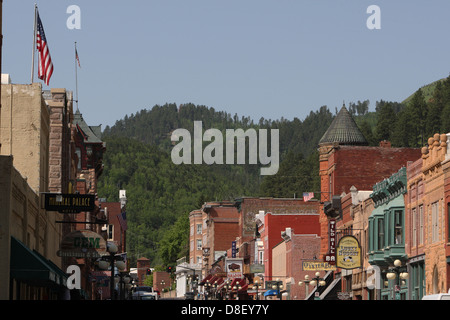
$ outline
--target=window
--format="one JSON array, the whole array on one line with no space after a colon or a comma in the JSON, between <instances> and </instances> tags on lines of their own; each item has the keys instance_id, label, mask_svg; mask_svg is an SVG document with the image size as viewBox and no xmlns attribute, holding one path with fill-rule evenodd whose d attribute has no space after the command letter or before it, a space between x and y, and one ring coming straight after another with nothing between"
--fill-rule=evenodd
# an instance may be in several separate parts
<instances>
[{"instance_id":1,"label":"window","mask_svg":"<svg viewBox=\"0 0 450 320\"><path fill-rule=\"evenodd\" d=\"M202 248L202 240L201 239L197 239L196 242L197 246L197 250L201 250Z\"/></svg>"},{"instance_id":2,"label":"window","mask_svg":"<svg viewBox=\"0 0 450 320\"><path fill-rule=\"evenodd\" d=\"M424 218L423 209L423 205L419 206L419 245L422 244L424 244Z\"/></svg>"},{"instance_id":3,"label":"window","mask_svg":"<svg viewBox=\"0 0 450 320\"><path fill-rule=\"evenodd\" d=\"M394 243L397 244L403 244L403 211L401 210L395 210L394 213Z\"/></svg>"},{"instance_id":4,"label":"window","mask_svg":"<svg viewBox=\"0 0 450 320\"><path fill-rule=\"evenodd\" d=\"M431 206L432 226L431 224L432 231L431 229L432 237L432 243L437 242L439 239L439 219L438 214L439 216L439 207L438 202L434 202Z\"/></svg>"},{"instance_id":5,"label":"window","mask_svg":"<svg viewBox=\"0 0 450 320\"><path fill-rule=\"evenodd\" d=\"M379 250L383 248L384 246L384 219L380 218L379 220L378 218L378 245L376 249Z\"/></svg>"},{"instance_id":6,"label":"window","mask_svg":"<svg viewBox=\"0 0 450 320\"><path fill-rule=\"evenodd\" d=\"M114 230L114 225L108 225L108 240L113 240Z\"/></svg>"},{"instance_id":7,"label":"window","mask_svg":"<svg viewBox=\"0 0 450 320\"><path fill-rule=\"evenodd\" d=\"M450 202L448 203L447 204L447 221L448 237L447 242L450 242Z\"/></svg>"},{"instance_id":8,"label":"window","mask_svg":"<svg viewBox=\"0 0 450 320\"><path fill-rule=\"evenodd\" d=\"M196 225L197 227L197 234L202 234L202 224L198 224Z\"/></svg>"},{"instance_id":9,"label":"window","mask_svg":"<svg viewBox=\"0 0 450 320\"><path fill-rule=\"evenodd\" d=\"M417 212L416 208L413 208L412 211L412 246L415 247L417 246Z\"/></svg>"},{"instance_id":10,"label":"window","mask_svg":"<svg viewBox=\"0 0 450 320\"><path fill-rule=\"evenodd\" d=\"M80 148L76 148L76 151L75 152L77 156L78 160L77 165L77 169L81 169L81 150Z\"/></svg>"}]
</instances>

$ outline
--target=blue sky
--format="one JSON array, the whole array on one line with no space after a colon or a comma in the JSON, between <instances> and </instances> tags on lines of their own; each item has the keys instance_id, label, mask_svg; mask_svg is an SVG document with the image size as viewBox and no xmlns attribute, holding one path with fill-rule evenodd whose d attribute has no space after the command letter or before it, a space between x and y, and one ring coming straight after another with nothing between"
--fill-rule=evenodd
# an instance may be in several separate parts
<instances>
[{"instance_id":1,"label":"blue sky","mask_svg":"<svg viewBox=\"0 0 450 320\"><path fill-rule=\"evenodd\" d=\"M75 69L74 44L76 40L81 64L78 70L79 108L89 125L113 125L115 121L140 110L167 103L192 103L207 106L241 116L249 116L257 122L261 117L272 119L297 117L302 120L311 112L326 104L333 111L345 103L369 99L371 112L378 100L402 101L420 87L450 74L450 1L446 0L294 0L221 0L131 0L127 1L85 0L3 0L3 47L2 72L10 74L13 83L30 83L34 4L37 2L49 45L55 70L49 87L66 88L75 92ZM378 5L381 11L381 30L369 30L365 22L372 15L366 12L369 5ZM66 23L71 14L65 12L70 5L78 5L81 11L81 29L68 29Z\"/></svg>"}]
</instances>

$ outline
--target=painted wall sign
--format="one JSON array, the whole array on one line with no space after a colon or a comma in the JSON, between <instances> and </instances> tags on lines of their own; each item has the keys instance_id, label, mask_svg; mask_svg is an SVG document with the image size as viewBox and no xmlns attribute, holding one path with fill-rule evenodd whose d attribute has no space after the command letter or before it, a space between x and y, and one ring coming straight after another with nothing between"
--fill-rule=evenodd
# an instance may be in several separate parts
<instances>
[{"instance_id":1,"label":"painted wall sign","mask_svg":"<svg viewBox=\"0 0 450 320\"><path fill-rule=\"evenodd\" d=\"M101 235L98 234L89 230L77 230L65 236L62 241L60 246L60 250L57 251L57 255L61 257L67 257L90 258L97 258L102 256L106 254L106 242Z\"/></svg>"},{"instance_id":2,"label":"painted wall sign","mask_svg":"<svg viewBox=\"0 0 450 320\"><path fill-rule=\"evenodd\" d=\"M57 211L61 213L78 213L86 211L93 211L95 208L95 195L89 194L61 194L45 193L44 207L46 211Z\"/></svg>"},{"instance_id":3,"label":"painted wall sign","mask_svg":"<svg viewBox=\"0 0 450 320\"><path fill-rule=\"evenodd\" d=\"M326 262L316 261L303 261L302 266L303 271L332 271L336 270L336 266L330 264Z\"/></svg>"},{"instance_id":4,"label":"painted wall sign","mask_svg":"<svg viewBox=\"0 0 450 320\"><path fill-rule=\"evenodd\" d=\"M336 261L337 267L344 269L351 269L358 268L362 266L361 259L361 249L358 240L354 236L345 236L340 239L337 249Z\"/></svg>"}]
</instances>

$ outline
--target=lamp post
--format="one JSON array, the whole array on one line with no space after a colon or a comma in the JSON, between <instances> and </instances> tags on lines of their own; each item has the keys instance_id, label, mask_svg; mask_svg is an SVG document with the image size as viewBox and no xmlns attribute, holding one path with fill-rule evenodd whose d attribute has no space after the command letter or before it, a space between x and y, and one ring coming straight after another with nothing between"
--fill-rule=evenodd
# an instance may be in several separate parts
<instances>
[{"instance_id":1,"label":"lamp post","mask_svg":"<svg viewBox=\"0 0 450 320\"><path fill-rule=\"evenodd\" d=\"M395 285L394 288L394 294L395 300L400 300L400 296L401 280L405 280L409 278L409 274L406 270L406 266L402 266L402 264L401 260L397 259L394 262L394 267L389 268L386 277L389 280L393 280L397 279L396 287Z\"/></svg>"},{"instance_id":2,"label":"lamp post","mask_svg":"<svg viewBox=\"0 0 450 320\"><path fill-rule=\"evenodd\" d=\"M209 280L206 280L206 282L204 286L205 288L205 300L207 300L209 295L210 291L211 284Z\"/></svg>"},{"instance_id":3,"label":"lamp post","mask_svg":"<svg viewBox=\"0 0 450 320\"><path fill-rule=\"evenodd\" d=\"M231 284L229 279L228 278L225 282L224 288L226 289L226 292L227 300L231 299L230 298L229 290L230 291L232 289Z\"/></svg>"},{"instance_id":4,"label":"lamp post","mask_svg":"<svg viewBox=\"0 0 450 320\"><path fill-rule=\"evenodd\" d=\"M259 289L261 286L261 285L257 280L254 282L253 289L256 290L256 300L259 300Z\"/></svg>"},{"instance_id":5,"label":"lamp post","mask_svg":"<svg viewBox=\"0 0 450 320\"><path fill-rule=\"evenodd\" d=\"M116 281L115 280L115 265L120 272L126 269L126 265L121 256L116 256L118 249L116 245L111 242L107 242L107 250L109 254L102 257L102 259L98 262L99 268L106 270L108 267L111 269L110 284L110 290L111 300L114 300L114 289Z\"/></svg>"},{"instance_id":6,"label":"lamp post","mask_svg":"<svg viewBox=\"0 0 450 320\"><path fill-rule=\"evenodd\" d=\"M309 294L309 285L315 286L317 291L319 286L325 286L326 284L325 280L322 278L320 278L320 272L316 272L315 275L315 277L310 280L309 279L309 275L305 275L305 280L303 281L299 281L298 285L301 286L304 284L306 284L306 293L305 291L306 296L305 299Z\"/></svg>"},{"instance_id":7,"label":"lamp post","mask_svg":"<svg viewBox=\"0 0 450 320\"><path fill-rule=\"evenodd\" d=\"M197 288L198 280L198 275L195 275L195 270L193 275L189 274L187 277L187 281L190 287L190 289L194 294L195 297Z\"/></svg>"},{"instance_id":8,"label":"lamp post","mask_svg":"<svg viewBox=\"0 0 450 320\"><path fill-rule=\"evenodd\" d=\"M281 299L281 291L279 291L283 289L283 285L282 280L281 282L279 278L277 278L275 283L272 284L272 289L277 290L277 297L280 301Z\"/></svg>"},{"instance_id":9,"label":"lamp post","mask_svg":"<svg viewBox=\"0 0 450 320\"><path fill-rule=\"evenodd\" d=\"M239 290L243 289L242 288L240 284L236 284L233 286L233 290L236 290L236 300L239 300Z\"/></svg>"},{"instance_id":10,"label":"lamp post","mask_svg":"<svg viewBox=\"0 0 450 320\"><path fill-rule=\"evenodd\" d=\"M121 272L123 271L119 272L116 278L114 279L116 279L115 283L117 284L118 282L119 286L119 298L122 300L126 299L125 298L125 289L129 289L128 285L130 284L131 280L131 278L127 272Z\"/></svg>"}]
</instances>

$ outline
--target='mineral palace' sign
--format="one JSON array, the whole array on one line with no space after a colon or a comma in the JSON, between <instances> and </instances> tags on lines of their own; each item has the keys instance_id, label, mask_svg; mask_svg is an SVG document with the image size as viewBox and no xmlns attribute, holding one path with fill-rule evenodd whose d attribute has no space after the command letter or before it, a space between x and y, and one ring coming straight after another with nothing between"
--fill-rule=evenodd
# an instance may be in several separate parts
<instances>
[{"instance_id":1,"label":"'mineral palace' sign","mask_svg":"<svg viewBox=\"0 0 450 320\"><path fill-rule=\"evenodd\" d=\"M46 193L45 196L45 201L44 203L46 211L57 211L61 213L78 213L86 211L93 211L95 208L95 195L89 194L58 194Z\"/></svg>"}]
</instances>

